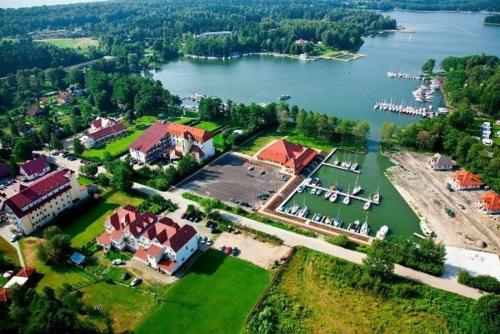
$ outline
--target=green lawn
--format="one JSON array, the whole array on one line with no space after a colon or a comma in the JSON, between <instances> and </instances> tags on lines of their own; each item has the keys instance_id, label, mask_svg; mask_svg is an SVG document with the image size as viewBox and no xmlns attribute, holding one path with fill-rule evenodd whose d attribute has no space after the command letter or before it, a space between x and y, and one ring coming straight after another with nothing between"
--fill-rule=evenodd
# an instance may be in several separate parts
<instances>
[{"instance_id":1,"label":"green lawn","mask_svg":"<svg viewBox=\"0 0 500 334\"><path fill-rule=\"evenodd\" d=\"M215 250L209 250L206 254L202 255L193 266L188 274L168 290L165 301L154 310L136 329L135 333L167 333L171 334L180 333L184 334L193 333L240 333L244 330L246 317L265 289L270 280L270 274L266 271L247 262L232 257L228 257Z\"/></svg>"},{"instance_id":2,"label":"green lawn","mask_svg":"<svg viewBox=\"0 0 500 334\"><path fill-rule=\"evenodd\" d=\"M175 123L182 124L186 124L191 122L196 119L189 117L181 117L176 120L175 119Z\"/></svg>"},{"instance_id":3,"label":"green lawn","mask_svg":"<svg viewBox=\"0 0 500 334\"><path fill-rule=\"evenodd\" d=\"M0 255L2 255L13 264L16 266L20 266L19 260L16 249L7 241L1 237L0 238Z\"/></svg>"},{"instance_id":4,"label":"green lawn","mask_svg":"<svg viewBox=\"0 0 500 334\"><path fill-rule=\"evenodd\" d=\"M305 248L298 248L290 260L286 269L278 279L278 283L265 298L263 304L250 321L250 326L261 324L271 317L275 326L282 326L287 333L323 333L328 328L333 333L459 333L471 332L469 327L474 305L473 300L427 286L396 278L379 283L380 289L378 293L370 291L369 278L364 276L361 266ZM356 284L361 287L355 288Z\"/></svg>"},{"instance_id":5,"label":"green lawn","mask_svg":"<svg viewBox=\"0 0 500 334\"><path fill-rule=\"evenodd\" d=\"M92 180L89 179L82 176L79 176L77 179L79 184L85 186L87 186L93 183Z\"/></svg>"},{"instance_id":6,"label":"green lawn","mask_svg":"<svg viewBox=\"0 0 500 334\"><path fill-rule=\"evenodd\" d=\"M215 147L222 150L223 149L224 141L222 135L222 133L220 133L216 135L213 137L213 139Z\"/></svg>"},{"instance_id":7,"label":"green lawn","mask_svg":"<svg viewBox=\"0 0 500 334\"><path fill-rule=\"evenodd\" d=\"M72 239L72 245L78 249L90 241L94 240L104 229L103 223L107 216L119 207L129 204L138 206L144 199L120 192L113 192L104 196L101 201L94 206L89 210L71 222L67 222L67 225L60 226L64 232L70 234Z\"/></svg>"},{"instance_id":8,"label":"green lawn","mask_svg":"<svg viewBox=\"0 0 500 334\"><path fill-rule=\"evenodd\" d=\"M92 46L98 47L99 43L98 40L91 38L60 38L58 39L52 39L36 40L39 42L48 43L56 46L62 48L67 48L80 49L85 50Z\"/></svg>"},{"instance_id":9,"label":"green lawn","mask_svg":"<svg viewBox=\"0 0 500 334\"><path fill-rule=\"evenodd\" d=\"M113 157L117 157L127 152L129 145L139 137L151 124L157 120L157 117L153 116L143 116L135 121L133 125L129 126L127 135L116 140L110 142L104 146L83 151L83 158L91 159L95 158L99 159L103 159L105 151L106 152L110 153Z\"/></svg>"},{"instance_id":10,"label":"green lawn","mask_svg":"<svg viewBox=\"0 0 500 334\"><path fill-rule=\"evenodd\" d=\"M278 134L275 130L266 130L259 135L254 137L250 140L247 141L242 145L235 150L239 152L248 155L253 155L261 149L272 141L282 138L283 136L282 134Z\"/></svg>"},{"instance_id":11,"label":"green lawn","mask_svg":"<svg viewBox=\"0 0 500 334\"><path fill-rule=\"evenodd\" d=\"M214 131L220 128L222 125L218 123L210 121L202 121L198 123L193 127L208 131Z\"/></svg>"},{"instance_id":12,"label":"green lawn","mask_svg":"<svg viewBox=\"0 0 500 334\"><path fill-rule=\"evenodd\" d=\"M83 298L84 302L92 308L97 305L101 305L103 310L109 313L113 320L113 325L115 332L119 333L129 330L133 330L137 325L146 315L150 313L155 306L154 298L149 294L143 293L136 289L122 286L117 284L110 284L100 281L96 281L95 277L87 273L83 270L75 266L65 265L54 267L48 266L39 261L36 257L36 244L40 242L40 239L33 237L29 237L22 240L23 253L28 266L35 266L37 270L42 276L36 287L39 292L46 286L52 287L57 290L61 288L63 284L67 283L79 289L84 293ZM102 318L95 317L94 320L100 328L104 326Z\"/></svg>"}]
</instances>

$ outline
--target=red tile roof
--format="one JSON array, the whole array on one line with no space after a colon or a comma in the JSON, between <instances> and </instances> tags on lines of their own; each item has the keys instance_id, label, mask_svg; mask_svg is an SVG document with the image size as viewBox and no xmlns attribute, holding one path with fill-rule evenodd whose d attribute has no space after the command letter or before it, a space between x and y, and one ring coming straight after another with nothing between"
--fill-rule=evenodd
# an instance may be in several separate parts
<instances>
[{"instance_id":1,"label":"red tile roof","mask_svg":"<svg viewBox=\"0 0 500 334\"><path fill-rule=\"evenodd\" d=\"M10 173L9 168L6 164L2 163L0 163L0 178L4 178L10 176Z\"/></svg>"},{"instance_id":2,"label":"red tile roof","mask_svg":"<svg viewBox=\"0 0 500 334\"><path fill-rule=\"evenodd\" d=\"M198 142L205 142L214 137L211 132L193 127L181 124L171 122L166 124L167 126L167 132L177 137L182 137L188 139L192 138Z\"/></svg>"},{"instance_id":3,"label":"red tile roof","mask_svg":"<svg viewBox=\"0 0 500 334\"><path fill-rule=\"evenodd\" d=\"M154 244L150 246L147 252L149 256L154 257L156 257L162 253L162 248Z\"/></svg>"},{"instance_id":4,"label":"red tile roof","mask_svg":"<svg viewBox=\"0 0 500 334\"><path fill-rule=\"evenodd\" d=\"M1 288L0 291L0 301L3 302L7 302L9 298L9 289L7 288Z\"/></svg>"},{"instance_id":5,"label":"red tile roof","mask_svg":"<svg viewBox=\"0 0 500 334\"><path fill-rule=\"evenodd\" d=\"M183 225L168 241L167 239L167 244L176 252L180 249L197 234L195 230L192 226L188 225Z\"/></svg>"},{"instance_id":6,"label":"red tile roof","mask_svg":"<svg viewBox=\"0 0 500 334\"><path fill-rule=\"evenodd\" d=\"M20 218L26 215L62 193L70 189L70 177L74 172L67 169L61 169L53 172L43 177L31 184L27 186L21 191L8 199L4 203L4 205L8 205L11 210ZM23 211L22 209L31 204L37 201L42 197L60 187L63 187L53 194L52 194L42 201Z\"/></svg>"},{"instance_id":7,"label":"red tile roof","mask_svg":"<svg viewBox=\"0 0 500 334\"><path fill-rule=\"evenodd\" d=\"M98 117L90 123L90 125L96 128L101 128L102 124L102 118L100 117Z\"/></svg>"},{"instance_id":8,"label":"red tile roof","mask_svg":"<svg viewBox=\"0 0 500 334\"><path fill-rule=\"evenodd\" d=\"M37 116L37 115L45 113L45 109L41 108L37 106L31 106L27 108L26 113L27 115L32 116Z\"/></svg>"},{"instance_id":9,"label":"red tile roof","mask_svg":"<svg viewBox=\"0 0 500 334\"><path fill-rule=\"evenodd\" d=\"M103 246L107 246L111 244L112 242L111 238L109 233L105 232L103 233L97 237L97 243Z\"/></svg>"},{"instance_id":10,"label":"red tile roof","mask_svg":"<svg viewBox=\"0 0 500 334\"><path fill-rule=\"evenodd\" d=\"M457 184L461 187L478 187L483 185L484 184L481 180L478 175L468 172L462 169L456 172L452 175L452 179L454 179Z\"/></svg>"},{"instance_id":11,"label":"red tile roof","mask_svg":"<svg viewBox=\"0 0 500 334\"><path fill-rule=\"evenodd\" d=\"M36 272L37 271L33 268L28 268L24 267L15 275L19 277L24 277L29 278L35 274Z\"/></svg>"},{"instance_id":12,"label":"red tile roof","mask_svg":"<svg viewBox=\"0 0 500 334\"><path fill-rule=\"evenodd\" d=\"M42 173L44 169L50 168L47 159L44 155L40 155L39 157L35 159L22 164L20 168L27 174L25 175L31 176L38 173Z\"/></svg>"},{"instance_id":13,"label":"red tile roof","mask_svg":"<svg viewBox=\"0 0 500 334\"><path fill-rule=\"evenodd\" d=\"M89 137L95 140L98 140L123 131L126 129L124 125L119 123L117 124L103 128L95 132L91 133L88 134Z\"/></svg>"},{"instance_id":14,"label":"red tile roof","mask_svg":"<svg viewBox=\"0 0 500 334\"><path fill-rule=\"evenodd\" d=\"M117 230L110 232L110 236L111 240L116 241L120 240L122 238L123 234L123 232L118 230Z\"/></svg>"},{"instance_id":15,"label":"red tile roof","mask_svg":"<svg viewBox=\"0 0 500 334\"><path fill-rule=\"evenodd\" d=\"M162 259L158 264L158 268L168 273L172 273L176 266L176 263L167 259Z\"/></svg>"},{"instance_id":16,"label":"red tile roof","mask_svg":"<svg viewBox=\"0 0 500 334\"><path fill-rule=\"evenodd\" d=\"M143 247L139 247L135 253L134 252L134 257L147 263L147 252Z\"/></svg>"},{"instance_id":17,"label":"red tile roof","mask_svg":"<svg viewBox=\"0 0 500 334\"><path fill-rule=\"evenodd\" d=\"M484 208L488 211L499 211L500 209L500 195L491 190L486 192L482 195L478 196L478 200L483 203L484 203Z\"/></svg>"},{"instance_id":18,"label":"red tile roof","mask_svg":"<svg viewBox=\"0 0 500 334\"><path fill-rule=\"evenodd\" d=\"M306 165L316 157L317 153L316 151L310 148L305 148L302 146L282 139L275 142L262 150L258 155L258 159L269 161L280 164L292 169L296 172L300 172Z\"/></svg>"},{"instance_id":19,"label":"red tile roof","mask_svg":"<svg viewBox=\"0 0 500 334\"><path fill-rule=\"evenodd\" d=\"M160 122L157 122L152 125L138 138L129 146L130 148L141 152L146 153L152 149L154 145L158 143L162 139L167 136L167 125Z\"/></svg>"}]
</instances>

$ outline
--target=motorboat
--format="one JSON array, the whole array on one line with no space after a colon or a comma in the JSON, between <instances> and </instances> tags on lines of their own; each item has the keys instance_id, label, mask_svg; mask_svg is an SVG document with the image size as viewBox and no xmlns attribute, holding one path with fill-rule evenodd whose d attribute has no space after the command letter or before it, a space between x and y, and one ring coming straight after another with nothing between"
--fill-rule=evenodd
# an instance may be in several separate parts
<instances>
[{"instance_id":1,"label":"motorboat","mask_svg":"<svg viewBox=\"0 0 500 334\"><path fill-rule=\"evenodd\" d=\"M367 201L367 203L366 201L363 207L364 210L369 210L371 206L371 201Z\"/></svg>"},{"instance_id":2,"label":"motorboat","mask_svg":"<svg viewBox=\"0 0 500 334\"><path fill-rule=\"evenodd\" d=\"M376 235L376 239L381 240L385 239L385 238L389 231L389 229L387 225L383 225L377 232Z\"/></svg>"},{"instance_id":3,"label":"motorboat","mask_svg":"<svg viewBox=\"0 0 500 334\"><path fill-rule=\"evenodd\" d=\"M367 222L364 222L361 226L360 230L360 234L367 235L369 234L370 228Z\"/></svg>"},{"instance_id":4,"label":"motorboat","mask_svg":"<svg viewBox=\"0 0 500 334\"><path fill-rule=\"evenodd\" d=\"M337 200L338 195L337 191L334 191L331 196L330 195L329 201L333 203L334 202Z\"/></svg>"},{"instance_id":5,"label":"motorboat","mask_svg":"<svg viewBox=\"0 0 500 334\"><path fill-rule=\"evenodd\" d=\"M329 190L330 191L326 191L324 195L325 200L326 199L330 198L330 197L333 193L333 192Z\"/></svg>"},{"instance_id":6,"label":"motorboat","mask_svg":"<svg viewBox=\"0 0 500 334\"><path fill-rule=\"evenodd\" d=\"M350 202L350 196L348 195L346 196L345 196L343 200L343 204L348 205Z\"/></svg>"}]
</instances>

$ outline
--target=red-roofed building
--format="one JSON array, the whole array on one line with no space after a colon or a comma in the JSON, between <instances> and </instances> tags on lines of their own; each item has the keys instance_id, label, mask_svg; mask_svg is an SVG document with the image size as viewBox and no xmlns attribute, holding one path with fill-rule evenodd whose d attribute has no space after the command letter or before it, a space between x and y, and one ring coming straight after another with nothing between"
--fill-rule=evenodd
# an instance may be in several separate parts
<instances>
[{"instance_id":1,"label":"red-roofed building","mask_svg":"<svg viewBox=\"0 0 500 334\"><path fill-rule=\"evenodd\" d=\"M257 159L281 165L288 173L295 174L299 174L318 154L318 152L314 150L288 141L284 139L280 139L269 145L260 151L257 155Z\"/></svg>"},{"instance_id":2,"label":"red-roofed building","mask_svg":"<svg viewBox=\"0 0 500 334\"><path fill-rule=\"evenodd\" d=\"M31 278L36 272L37 271L33 268L30 268L24 267L15 275L19 277Z\"/></svg>"},{"instance_id":3,"label":"red-roofed building","mask_svg":"<svg viewBox=\"0 0 500 334\"><path fill-rule=\"evenodd\" d=\"M478 175L471 173L462 169L452 174L448 181L448 182L454 189L459 190L470 190L479 189L485 184L481 180Z\"/></svg>"},{"instance_id":4,"label":"red-roofed building","mask_svg":"<svg viewBox=\"0 0 500 334\"><path fill-rule=\"evenodd\" d=\"M171 274L181 266L198 248L198 243L197 232L192 226L188 225L181 226L168 217L164 217L158 220L156 216L150 213L145 213L141 214L134 206L129 205L120 208L107 218L104 224L106 231L97 238L97 243L107 249L115 248L120 249L128 249L133 252L136 259L150 266ZM165 264L160 267L160 263Z\"/></svg>"},{"instance_id":5,"label":"red-roofed building","mask_svg":"<svg viewBox=\"0 0 500 334\"><path fill-rule=\"evenodd\" d=\"M71 207L89 195L86 188L81 188L76 179L76 173L66 168L61 170L57 170L35 181L28 185L22 186L17 193L6 200L3 204L3 208L6 212L9 219L17 228L25 234L29 234L38 228L46 224L56 217L61 212Z\"/></svg>"},{"instance_id":6,"label":"red-roofed building","mask_svg":"<svg viewBox=\"0 0 500 334\"><path fill-rule=\"evenodd\" d=\"M130 146L130 155L134 160L145 163L153 161L162 157L174 159L189 154L193 154L196 158L198 163L214 155L215 149L213 142L213 134L208 131L176 123L168 123L157 122L149 128L135 141Z\"/></svg>"},{"instance_id":7,"label":"red-roofed building","mask_svg":"<svg viewBox=\"0 0 500 334\"><path fill-rule=\"evenodd\" d=\"M57 99L57 103L58 105L62 105L66 104L71 103L75 100L74 99L71 93L63 91L60 91L58 94Z\"/></svg>"},{"instance_id":8,"label":"red-roofed building","mask_svg":"<svg viewBox=\"0 0 500 334\"><path fill-rule=\"evenodd\" d=\"M122 124L117 122L113 119L109 118L98 117L90 123L90 128L87 134L83 136L80 140L83 145L88 149L94 147L101 145L107 142L125 134L126 132L126 127Z\"/></svg>"},{"instance_id":9,"label":"red-roofed building","mask_svg":"<svg viewBox=\"0 0 500 334\"><path fill-rule=\"evenodd\" d=\"M7 288L1 288L0 291L0 302L8 302L9 298L9 289Z\"/></svg>"},{"instance_id":10,"label":"red-roofed building","mask_svg":"<svg viewBox=\"0 0 500 334\"><path fill-rule=\"evenodd\" d=\"M20 173L24 181L31 181L44 175L50 172L50 167L47 159L44 155L40 155L39 157L33 160L29 161L25 163L20 166Z\"/></svg>"},{"instance_id":11,"label":"red-roofed building","mask_svg":"<svg viewBox=\"0 0 500 334\"><path fill-rule=\"evenodd\" d=\"M500 195L495 192L491 190L486 192L482 195L478 196L478 206L487 214L499 214L500 212Z\"/></svg>"},{"instance_id":12,"label":"red-roofed building","mask_svg":"<svg viewBox=\"0 0 500 334\"><path fill-rule=\"evenodd\" d=\"M29 116L34 117L45 114L46 113L46 109L42 108L38 106L31 106L26 109L26 114Z\"/></svg>"}]
</instances>

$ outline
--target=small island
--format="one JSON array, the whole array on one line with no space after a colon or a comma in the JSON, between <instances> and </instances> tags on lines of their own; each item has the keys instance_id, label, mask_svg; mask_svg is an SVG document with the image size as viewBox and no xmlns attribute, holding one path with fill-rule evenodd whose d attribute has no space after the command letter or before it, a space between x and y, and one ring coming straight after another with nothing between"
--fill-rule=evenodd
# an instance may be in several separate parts
<instances>
[{"instance_id":1,"label":"small island","mask_svg":"<svg viewBox=\"0 0 500 334\"><path fill-rule=\"evenodd\" d=\"M500 25L500 14L492 14L494 15L490 15L485 18L484 23L486 25Z\"/></svg>"}]
</instances>

